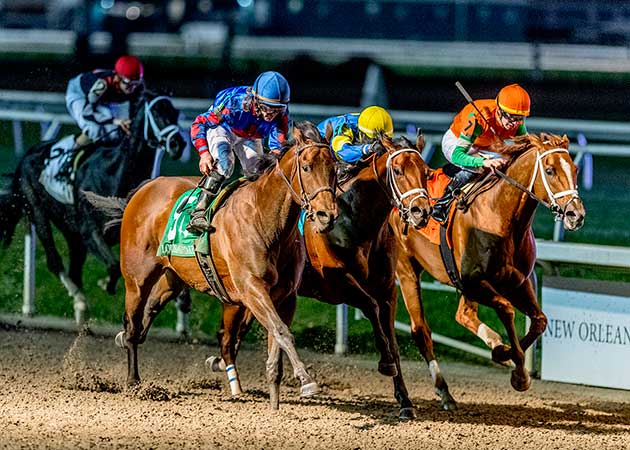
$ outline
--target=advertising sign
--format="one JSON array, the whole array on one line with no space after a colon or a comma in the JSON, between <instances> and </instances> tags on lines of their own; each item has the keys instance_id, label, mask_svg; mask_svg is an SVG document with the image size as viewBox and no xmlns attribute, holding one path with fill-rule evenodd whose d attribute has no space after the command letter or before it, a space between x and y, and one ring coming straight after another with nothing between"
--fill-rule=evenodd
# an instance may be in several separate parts
<instances>
[{"instance_id":1,"label":"advertising sign","mask_svg":"<svg viewBox=\"0 0 630 450\"><path fill-rule=\"evenodd\" d=\"M543 285L542 294L543 309L548 319L548 324L542 338L542 379L614 388L630 389L630 291L624 296L607 293L567 290Z\"/></svg>"}]
</instances>

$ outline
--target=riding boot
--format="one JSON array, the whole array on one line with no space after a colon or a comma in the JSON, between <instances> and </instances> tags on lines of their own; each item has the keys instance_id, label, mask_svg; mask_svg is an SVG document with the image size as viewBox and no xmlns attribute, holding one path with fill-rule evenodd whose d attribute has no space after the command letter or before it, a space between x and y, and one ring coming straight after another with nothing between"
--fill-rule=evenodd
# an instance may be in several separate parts
<instances>
[{"instance_id":1,"label":"riding boot","mask_svg":"<svg viewBox=\"0 0 630 450\"><path fill-rule=\"evenodd\" d=\"M219 192L225 177L216 172L212 172L206 179L202 187L202 191L200 195L196 206L191 215L190 223L187 225L186 230L191 233L200 234L206 231L210 233L214 232L215 228L209 223L206 217L206 211L214 198Z\"/></svg>"},{"instance_id":2,"label":"riding boot","mask_svg":"<svg viewBox=\"0 0 630 450\"><path fill-rule=\"evenodd\" d=\"M444 223L447 218L453 198L457 195L462 187L478 175L476 172L472 172L465 169L461 169L455 174L447 187L446 187L445 192L441 198L437 200L432 209L432 217L440 223Z\"/></svg>"}]
</instances>

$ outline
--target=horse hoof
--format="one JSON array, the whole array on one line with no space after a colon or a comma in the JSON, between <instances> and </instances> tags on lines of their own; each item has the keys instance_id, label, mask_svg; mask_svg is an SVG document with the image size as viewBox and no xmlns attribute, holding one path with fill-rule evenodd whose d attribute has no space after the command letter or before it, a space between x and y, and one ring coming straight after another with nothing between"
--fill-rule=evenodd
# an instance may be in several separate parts
<instances>
[{"instance_id":1,"label":"horse hoof","mask_svg":"<svg viewBox=\"0 0 630 450\"><path fill-rule=\"evenodd\" d=\"M320 392L320 388L316 382L312 382L301 386L300 391L300 395L303 397L309 397L314 395Z\"/></svg>"},{"instance_id":2,"label":"horse hoof","mask_svg":"<svg viewBox=\"0 0 630 450\"><path fill-rule=\"evenodd\" d=\"M120 348L126 348L126 342L125 331L120 331L115 337L115 345Z\"/></svg>"},{"instance_id":3,"label":"horse hoof","mask_svg":"<svg viewBox=\"0 0 630 450\"><path fill-rule=\"evenodd\" d=\"M205 367L213 372L222 372L226 370L225 364L222 358L214 356L209 356L205 361Z\"/></svg>"},{"instance_id":4,"label":"horse hoof","mask_svg":"<svg viewBox=\"0 0 630 450\"><path fill-rule=\"evenodd\" d=\"M109 282L109 277L104 277L106 278L101 278L97 280L97 286L104 291L107 291L107 289Z\"/></svg>"},{"instance_id":5,"label":"horse hoof","mask_svg":"<svg viewBox=\"0 0 630 450\"><path fill-rule=\"evenodd\" d=\"M518 374L516 370L513 370L511 376L511 384L513 388L517 391L521 392L525 391L529 389L531 385L531 378L527 372L528 371L524 371L524 376Z\"/></svg>"},{"instance_id":6,"label":"horse hoof","mask_svg":"<svg viewBox=\"0 0 630 450\"><path fill-rule=\"evenodd\" d=\"M382 374L383 375L393 377L397 375L398 371L395 363L379 363L378 368L378 372Z\"/></svg>"},{"instance_id":7,"label":"horse hoof","mask_svg":"<svg viewBox=\"0 0 630 450\"><path fill-rule=\"evenodd\" d=\"M504 345L498 345L491 350L492 358L493 362L509 367L511 360L511 347Z\"/></svg>"},{"instance_id":8,"label":"horse hoof","mask_svg":"<svg viewBox=\"0 0 630 450\"><path fill-rule=\"evenodd\" d=\"M405 407L400 409L399 416L399 420L404 421L408 420L412 420L416 418L416 412L414 407Z\"/></svg>"},{"instance_id":9,"label":"horse hoof","mask_svg":"<svg viewBox=\"0 0 630 450\"><path fill-rule=\"evenodd\" d=\"M445 411L449 411L453 412L458 410L458 406L456 401L454 399L449 392L445 392L441 394L440 395L440 399L441 409Z\"/></svg>"}]
</instances>

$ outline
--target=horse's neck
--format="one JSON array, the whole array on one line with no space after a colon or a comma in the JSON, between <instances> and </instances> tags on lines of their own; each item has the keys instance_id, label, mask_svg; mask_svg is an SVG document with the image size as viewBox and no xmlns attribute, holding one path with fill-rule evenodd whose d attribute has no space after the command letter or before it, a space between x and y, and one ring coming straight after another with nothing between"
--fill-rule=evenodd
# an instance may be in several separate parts
<instances>
[{"instance_id":1,"label":"horse's neck","mask_svg":"<svg viewBox=\"0 0 630 450\"><path fill-rule=\"evenodd\" d=\"M154 150L148 144L145 139L144 120L142 120L144 113L144 108L141 108L136 111L139 117L135 117L130 137L121 142L119 149L123 156L123 160L121 165L122 179L122 184L129 184L131 188L140 182L151 177L154 159Z\"/></svg>"},{"instance_id":2,"label":"horse's neck","mask_svg":"<svg viewBox=\"0 0 630 450\"><path fill-rule=\"evenodd\" d=\"M346 216L349 220L339 222L344 223L353 228L353 235L362 241L374 238L384 224L392 209L392 205L386 192L387 187L386 168L387 154L376 158L376 174L372 163L361 170L346 193L342 194L339 200L339 213Z\"/></svg>"},{"instance_id":3,"label":"horse's neck","mask_svg":"<svg viewBox=\"0 0 630 450\"><path fill-rule=\"evenodd\" d=\"M489 204L492 210L500 217L507 218L512 230L503 229L504 232L521 230L523 231L529 228L532 223L537 204L529 195L505 180L498 183L496 188L489 190L490 200ZM506 175L513 179L523 186L528 187L534 170L534 166L536 162L536 151L531 150L516 159L507 169Z\"/></svg>"}]
</instances>

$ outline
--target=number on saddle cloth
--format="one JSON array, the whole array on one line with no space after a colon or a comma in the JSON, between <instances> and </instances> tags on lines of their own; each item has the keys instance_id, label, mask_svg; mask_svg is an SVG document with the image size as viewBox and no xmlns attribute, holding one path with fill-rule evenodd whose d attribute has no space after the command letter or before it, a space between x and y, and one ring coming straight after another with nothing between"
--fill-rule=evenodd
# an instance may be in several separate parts
<instances>
[{"instance_id":1,"label":"number on saddle cloth","mask_svg":"<svg viewBox=\"0 0 630 450\"><path fill-rule=\"evenodd\" d=\"M49 194L58 201L62 203L72 205L75 203L74 192L74 181L76 173L78 159L81 157L81 152L77 152L75 148L75 136L71 135L63 138L52 146L48 157L44 162L44 168L41 173L39 180Z\"/></svg>"}]
</instances>

